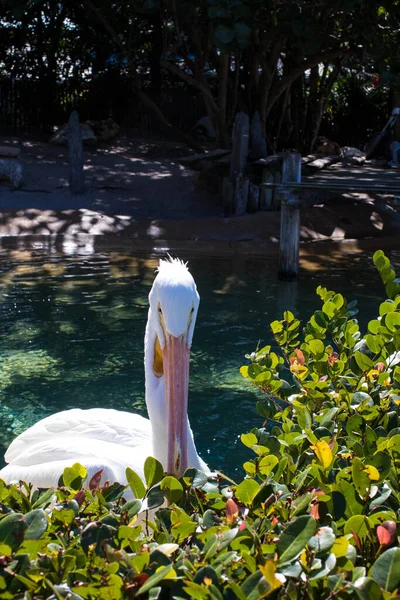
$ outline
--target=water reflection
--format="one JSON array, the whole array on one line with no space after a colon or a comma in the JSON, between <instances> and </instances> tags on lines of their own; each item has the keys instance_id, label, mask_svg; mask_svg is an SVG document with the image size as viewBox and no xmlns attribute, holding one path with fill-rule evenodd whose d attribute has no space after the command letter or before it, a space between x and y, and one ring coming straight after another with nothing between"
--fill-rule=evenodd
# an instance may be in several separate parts
<instances>
[{"instance_id":1,"label":"water reflection","mask_svg":"<svg viewBox=\"0 0 400 600\"><path fill-rule=\"evenodd\" d=\"M143 341L147 310L147 297L158 261L156 256L140 256L113 251L84 255L21 249L0 252L0 315L2 342L0 362L0 444L5 447L14 436L44 416L66 408L104 406L145 413L144 396ZM276 262L254 257L196 258L190 261L190 267L199 289L201 301L192 354L190 393L190 411L191 421L200 453L211 466L221 468L234 476L234 469L248 454L238 441L240 433L262 423L255 412L256 391L250 389L239 373L245 354L254 349L259 341L264 345L272 341L268 326L269 322L280 317L284 309L289 309L304 319L320 304L314 290L320 283L359 302L362 326L376 314L376 308L383 297L383 289L370 257L358 255L341 261L311 255L303 265L302 278L297 282L281 282L276 279ZM398 264L398 255L393 253L392 260Z\"/></svg>"}]
</instances>

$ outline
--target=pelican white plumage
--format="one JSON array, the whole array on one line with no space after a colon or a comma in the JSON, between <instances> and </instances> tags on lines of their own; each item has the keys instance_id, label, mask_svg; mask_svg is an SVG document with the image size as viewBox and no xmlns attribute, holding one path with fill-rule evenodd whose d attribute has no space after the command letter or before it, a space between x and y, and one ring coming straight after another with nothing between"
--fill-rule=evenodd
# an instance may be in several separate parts
<instances>
[{"instance_id":1,"label":"pelican white plumage","mask_svg":"<svg viewBox=\"0 0 400 600\"><path fill-rule=\"evenodd\" d=\"M160 260L158 272L149 295L149 309L145 337L145 394L149 420L135 414L111 409L75 409L59 412L40 421L16 438L9 447L5 455L6 466L0 471L0 478L8 482L22 480L36 487L56 487L64 468L78 462L87 468L89 482L93 475L103 469L100 486L106 481L126 483L125 470L129 466L143 478L143 465L147 456L153 456L162 463L166 472L179 476L189 467L198 468L208 472L208 468L197 453L187 415L189 360L190 350L199 303L199 297L194 280L184 263L177 259Z\"/></svg>"}]
</instances>

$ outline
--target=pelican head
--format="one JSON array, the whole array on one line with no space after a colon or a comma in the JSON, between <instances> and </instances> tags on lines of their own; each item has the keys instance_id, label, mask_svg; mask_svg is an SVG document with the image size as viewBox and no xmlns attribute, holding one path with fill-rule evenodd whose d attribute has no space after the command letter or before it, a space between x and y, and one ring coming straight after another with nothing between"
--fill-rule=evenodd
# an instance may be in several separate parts
<instances>
[{"instance_id":1,"label":"pelican head","mask_svg":"<svg viewBox=\"0 0 400 600\"><path fill-rule=\"evenodd\" d=\"M184 263L176 259L160 260L159 269L149 296L150 307L149 316L155 330L154 349L152 370L155 377L163 378L165 399L165 411L167 439L167 452L166 471L178 477L182 475L188 467L188 439L189 433L187 413L188 399L189 365L190 350L199 303L199 297L194 280Z\"/></svg>"}]
</instances>

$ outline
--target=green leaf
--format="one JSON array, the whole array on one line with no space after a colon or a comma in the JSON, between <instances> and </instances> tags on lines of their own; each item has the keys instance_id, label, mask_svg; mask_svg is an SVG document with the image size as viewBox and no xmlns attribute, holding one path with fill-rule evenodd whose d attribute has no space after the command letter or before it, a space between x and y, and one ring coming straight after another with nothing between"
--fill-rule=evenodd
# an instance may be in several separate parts
<instances>
[{"instance_id":1,"label":"green leaf","mask_svg":"<svg viewBox=\"0 0 400 600\"><path fill-rule=\"evenodd\" d=\"M346 521L344 528L345 535L355 533L361 541L364 541L368 533L368 529L372 527L367 517L362 515L355 515Z\"/></svg>"},{"instance_id":2,"label":"green leaf","mask_svg":"<svg viewBox=\"0 0 400 600\"><path fill-rule=\"evenodd\" d=\"M357 491L361 497L366 498L368 494L371 487L371 481L366 470L365 471L364 465L359 458L355 457L353 460L352 469L352 474L354 485Z\"/></svg>"},{"instance_id":3,"label":"green leaf","mask_svg":"<svg viewBox=\"0 0 400 600\"><path fill-rule=\"evenodd\" d=\"M381 554L372 566L371 576L385 591L392 592L400 585L400 547L395 547L387 550Z\"/></svg>"},{"instance_id":4,"label":"green leaf","mask_svg":"<svg viewBox=\"0 0 400 600\"><path fill-rule=\"evenodd\" d=\"M225 26L223 25L219 25L215 30L215 37L217 44L217 46L219 42L223 44L228 44L232 42L235 38L235 31L230 27Z\"/></svg>"},{"instance_id":5,"label":"green leaf","mask_svg":"<svg viewBox=\"0 0 400 600\"><path fill-rule=\"evenodd\" d=\"M396 330L400 327L400 313L398 312L390 312L385 316L385 320L384 322L386 327L392 332Z\"/></svg>"},{"instance_id":6,"label":"green leaf","mask_svg":"<svg viewBox=\"0 0 400 600\"><path fill-rule=\"evenodd\" d=\"M382 592L377 582L369 577L360 577L354 584L354 589L356 596L358 600L383 600Z\"/></svg>"},{"instance_id":7,"label":"green leaf","mask_svg":"<svg viewBox=\"0 0 400 600\"><path fill-rule=\"evenodd\" d=\"M246 434L242 434L241 437L241 441L246 447L250 448L256 444L258 443L257 437L252 433L248 433Z\"/></svg>"},{"instance_id":8,"label":"green leaf","mask_svg":"<svg viewBox=\"0 0 400 600\"><path fill-rule=\"evenodd\" d=\"M382 303L381 302L379 309L379 315L382 316L386 315L390 312L395 311L396 307L396 305L392 302L394 301L386 301Z\"/></svg>"},{"instance_id":9,"label":"green leaf","mask_svg":"<svg viewBox=\"0 0 400 600\"><path fill-rule=\"evenodd\" d=\"M160 489L164 491L167 498L169 502L176 503L182 498L184 492L183 487L179 480L172 476L167 476L162 479L160 486Z\"/></svg>"},{"instance_id":10,"label":"green leaf","mask_svg":"<svg viewBox=\"0 0 400 600\"><path fill-rule=\"evenodd\" d=\"M299 408L301 407L296 407L296 411L298 423L300 427L304 430L305 430L311 427L312 423L312 418L310 413L308 409L305 407Z\"/></svg>"},{"instance_id":11,"label":"green leaf","mask_svg":"<svg viewBox=\"0 0 400 600\"><path fill-rule=\"evenodd\" d=\"M246 479L240 483L236 488L235 494L239 501L247 505L251 505L253 500L257 494L261 486L253 479Z\"/></svg>"},{"instance_id":12,"label":"green leaf","mask_svg":"<svg viewBox=\"0 0 400 600\"><path fill-rule=\"evenodd\" d=\"M365 354L364 354L357 350L354 354L354 357L359 368L363 371L367 371L374 367L374 364L372 360Z\"/></svg>"},{"instance_id":13,"label":"green leaf","mask_svg":"<svg viewBox=\"0 0 400 600\"><path fill-rule=\"evenodd\" d=\"M164 469L160 462L153 457L149 457L145 459L144 468L144 474L146 482L147 487L150 488L154 485L158 483L162 480L164 473Z\"/></svg>"},{"instance_id":14,"label":"green leaf","mask_svg":"<svg viewBox=\"0 0 400 600\"><path fill-rule=\"evenodd\" d=\"M47 530L48 524L46 514L43 509L37 509L33 510L25 515L25 520L27 527L27 529L24 536L25 540L38 540L43 534Z\"/></svg>"},{"instance_id":15,"label":"green leaf","mask_svg":"<svg viewBox=\"0 0 400 600\"><path fill-rule=\"evenodd\" d=\"M268 455L263 457L260 461L258 465L258 469L261 474L264 475L268 476L276 465L279 463L279 458L273 455Z\"/></svg>"},{"instance_id":16,"label":"green leaf","mask_svg":"<svg viewBox=\"0 0 400 600\"><path fill-rule=\"evenodd\" d=\"M375 354L379 354L384 346L385 342L381 336L368 334L365 336L365 340L369 350ZM393 314L398 314L396 313L390 313Z\"/></svg>"},{"instance_id":17,"label":"green leaf","mask_svg":"<svg viewBox=\"0 0 400 600\"><path fill-rule=\"evenodd\" d=\"M143 499L146 493L146 489L141 479L129 466L126 470L126 477L128 484L132 491L134 495L137 499Z\"/></svg>"},{"instance_id":18,"label":"green leaf","mask_svg":"<svg viewBox=\"0 0 400 600\"><path fill-rule=\"evenodd\" d=\"M314 339L309 341L308 344L313 355L318 356L323 355L325 350L324 345L322 341L318 339Z\"/></svg>"},{"instance_id":19,"label":"green leaf","mask_svg":"<svg viewBox=\"0 0 400 600\"><path fill-rule=\"evenodd\" d=\"M137 514L140 512L142 505L142 501L139 499L132 499L127 502L123 505L121 509L121 513L126 512L128 513L129 519L131 519Z\"/></svg>"},{"instance_id":20,"label":"green leaf","mask_svg":"<svg viewBox=\"0 0 400 600\"><path fill-rule=\"evenodd\" d=\"M174 565L170 564L157 569L155 573L149 577L146 581L137 592L137 595L143 594L148 592L151 588L155 587L159 583L166 577L171 570Z\"/></svg>"},{"instance_id":21,"label":"green leaf","mask_svg":"<svg viewBox=\"0 0 400 600\"><path fill-rule=\"evenodd\" d=\"M361 514L363 509L363 505L360 500L358 495L353 485L344 480L340 480L339 485L338 483L339 492L341 492L345 499L346 503L346 511L345 513L348 518L349 516Z\"/></svg>"},{"instance_id":22,"label":"green leaf","mask_svg":"<svg viewBox=\"0 0 400 600\"><path fill-rule=\"evenodd\" d=\"M311 537L308 542L308 547L317 554L323 554L327 552L333 545L336 539L334 534L332 528L325 526L327 527L322 527L317 531L316 535Z\"/></svg>"},{"instance_id":23,"label":"green leaf","mask_svg":"<svg viewBox=\"0 0 400 600\"><path fill-rule=\"evenodd\" d=\"M73 489L77 491L81 489L83 482L87 477L87 472L86 468L79 463L75 463L70 467L65 467L62 477L65 486Z\"/></svg>"},{"instance_id":24,"label":"green leaf","mask_svg":"<svg viewBox=\"0 0 400 600\"><path fill-rule=\"evenodd\" d=\"M229 13L227 9L223 7L216 5L208 8L208 16L212 19L225 19L229 18Z\"/></svg>"},{"instance_id":25,"label":"green leaf","mask_svg":"<svg viewBox=\"0 0 400 600\"><path fill-rule=\"evenodd\" d=\"M291 560L299 556L306 546L310 538L315 535L318 525L314 517L307 515L303 515L296 519L286 527L281 534L276 547L279 559L279 564L282 564Z\"/></svg>"},{"instance_id":26,"label":"green leaf","mask_svg":"<svg viewBox=\"0 0 400 600\"><path fill-rule=\"evenodd\" d=\"M103 550L105 542L112 545L112 541L117 530L113 527L99 522L91 522L82 530L81 541L82 548L87 556L91 546L93 546L95 553L99 556L103 556L104 550Z\"/></svg>"},{"instance_id":27,"label":"green leaf","mask_svg":"<svg viewBox=\"0 0 400 600\"><path fill-rule=\"evenodd\" d=\"M27 528L27 525L23 515L18 513L14 513L3 517L0 521L0 543L10 546L13 551L17 550L23 541L24 539L24 534Z\"/></svg>"}]
</instances>

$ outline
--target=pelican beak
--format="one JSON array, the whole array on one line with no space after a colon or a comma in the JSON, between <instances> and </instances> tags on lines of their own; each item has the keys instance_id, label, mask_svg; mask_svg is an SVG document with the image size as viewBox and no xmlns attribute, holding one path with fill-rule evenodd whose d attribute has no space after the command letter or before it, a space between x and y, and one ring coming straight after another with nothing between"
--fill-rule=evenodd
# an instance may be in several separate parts
<instances>
[{"instance_id":1,"label":"pelican beak","mask_svg":"<svg viewBox=\"0 0 400 600\"><path fill-rule=\"evenodd\" d=\"M187 443L188 431L188 421L187 417L188 401L189 363L190 352L187 342L187 336L174 337L166 334L166 342L163 351L163 358L167 419L167 437L168 441L167 462L167 472L178 478L183 474L188 467Z\"/></svg>"}]
</instances>

